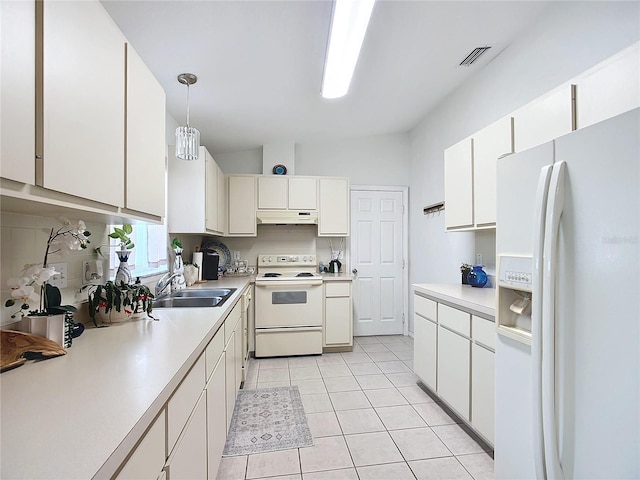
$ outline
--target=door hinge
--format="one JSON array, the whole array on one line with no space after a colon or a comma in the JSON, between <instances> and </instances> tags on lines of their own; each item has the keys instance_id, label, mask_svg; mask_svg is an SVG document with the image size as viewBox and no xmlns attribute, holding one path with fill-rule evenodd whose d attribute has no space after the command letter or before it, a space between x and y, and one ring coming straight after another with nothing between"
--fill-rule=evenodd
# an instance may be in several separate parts
<instances>
[{"instance_id":1,"label":"door hinge","mask_svg":"<svg viewBox=\"0 0 640 480\"><path fill-rule=\"evenodd\" d=\"M405 323L405 315L403 312L402 317L402 322L404 326Z\"/></svg>"},{"instance_id":2,"label":"door hinge","mask_svg":"<svg viewBox=\"0 0 640 480\"><path fill-rule=\"evenodd\" d=\"M406 264L405 259L402 259L402 269L404 270L406 268Z\"/></svg>"}]
</instances>

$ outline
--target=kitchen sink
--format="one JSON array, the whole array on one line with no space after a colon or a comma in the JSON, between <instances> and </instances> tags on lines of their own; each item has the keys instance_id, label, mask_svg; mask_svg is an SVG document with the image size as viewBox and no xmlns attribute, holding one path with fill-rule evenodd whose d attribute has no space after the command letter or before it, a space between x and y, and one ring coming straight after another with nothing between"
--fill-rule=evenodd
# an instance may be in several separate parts
<instances>
[{"instance_id":1,"label":"kitchen sink","mask_svg":"<svg viewBox=\"0 0 640 480\"><path fill-rule=\"evenodd\" d=\"M169 295L174 298L183 298L220 297L224 297L230 295L235 289L221 289L204 289L184 290L180 290L173 293Z\"/></svg>"},{"instance_id":2,"label":"kitchen sink","mask_svg":"<svg viewBox=\"0 0 640 480\"><path fill-rule=\"evenodd\" d=\"M235 288L229 289L212 289L190 290L180 290L154 300L153 303L153 308L163 308L214 307L220 306L235 292Z\"/></svg>"}]
</instances>

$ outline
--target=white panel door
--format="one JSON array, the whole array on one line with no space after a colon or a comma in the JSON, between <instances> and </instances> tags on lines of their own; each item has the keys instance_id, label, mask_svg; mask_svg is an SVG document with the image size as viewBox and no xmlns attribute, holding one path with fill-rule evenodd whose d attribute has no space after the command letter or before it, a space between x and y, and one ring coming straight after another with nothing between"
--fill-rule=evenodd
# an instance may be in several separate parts
<instances>
[{"instance_id":1,"label":"white panel door","mask_svg":"<svg viewBox=\"0 0 640 480\"><path fill-rule=\"evenodd\" d=\"M354 312L354 336L370 335L402 334L404 310L403 293L403 193L398 191L363 191L353 190L351 194L351 214L352 222L351 249L354 267L357 273L353 286Z\"/></svg>"}]
</instances>

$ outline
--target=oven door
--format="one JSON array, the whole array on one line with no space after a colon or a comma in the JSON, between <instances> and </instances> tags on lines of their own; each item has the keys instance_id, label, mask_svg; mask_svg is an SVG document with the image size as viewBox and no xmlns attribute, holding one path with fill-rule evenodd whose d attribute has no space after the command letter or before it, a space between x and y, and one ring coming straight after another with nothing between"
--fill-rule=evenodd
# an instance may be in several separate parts
<instances>
[{"instance_id":1,"label":"oven door","mask_svg":"<svg viewBox=\"0 0 640 480\"><path fill-rule=\"evenodd\" d=\"M266 280L256 281L255 298L255 328L281 328L307 326L322 326L323 312L322 289L322 281L276 281Z\"/></svg>"}]
</instances>

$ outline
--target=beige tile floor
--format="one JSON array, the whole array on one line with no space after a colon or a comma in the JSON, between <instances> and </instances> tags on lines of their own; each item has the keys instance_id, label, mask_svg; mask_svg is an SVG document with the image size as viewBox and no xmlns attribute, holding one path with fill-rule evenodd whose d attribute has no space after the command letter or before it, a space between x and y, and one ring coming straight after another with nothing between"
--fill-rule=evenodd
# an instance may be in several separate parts
<instances>
[{"instance_id":1,"label":"beige tile floor","mask_svg":"<svg viewBox=\"0 0 640 480\"><path fill-rule=\"evenodd\" d=\"M315 444L311 447L243 456L223 458L216 478L222 480L268 479L273 480L336 480L471 479L480 480L493 479L493 459L465 430L416 384L417 379L412 372L413 338L401 336L355 337L353 352L327 354L316 356L250 360L245 388L298 385Z\"/></svg>"}]
</instances>

